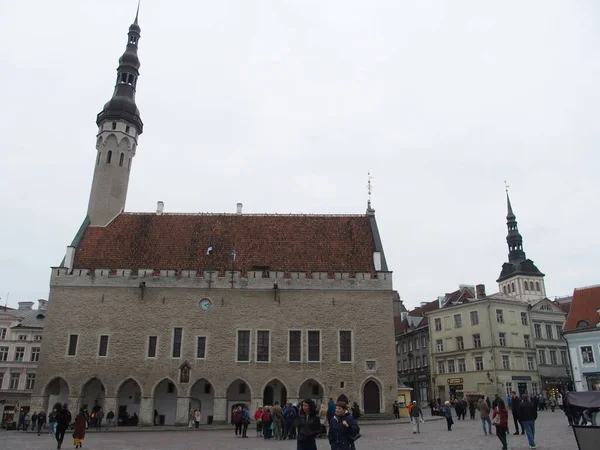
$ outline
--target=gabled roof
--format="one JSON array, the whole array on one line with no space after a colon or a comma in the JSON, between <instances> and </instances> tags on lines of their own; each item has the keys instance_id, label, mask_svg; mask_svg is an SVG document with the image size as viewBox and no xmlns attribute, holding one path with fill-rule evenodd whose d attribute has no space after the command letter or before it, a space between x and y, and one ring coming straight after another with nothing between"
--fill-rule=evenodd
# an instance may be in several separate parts
<instances>
[{"instance_id":1,"label":"gabled roof","mask_svg":"<svg viewBox=\"0 0 600 450\"><path fill-rule=\"evenodd\" d=\"M377 251L382 252L382 271L388 271L378 235L373 229L374 217L366 215L261 215L237 214L180 214L122 213L105 227L87 227L79 242L75 254L74 269L109 269L218 270L224 273L232 268L232 250L236 248L235 270L276 270L286 272L374 272L373 254ZM207 255L207 249L212 245L212 255Z\"/></svg>"},{"instance_id":2,"label":"gabled roof","mask_svg":"<svg viewBox=\"0 0 600 450\"><path fill-rule=\"evenodd\" d=\"M575 289L571 307L565 325L565 331L570 331L589 328L590 329L596 328L596 326L600 321L600 314L597 312L600 307L600 285L596 286Z\"/></svg>"},{"instance_id":3,"label":"gabled roof","mask_svg":"<svg viewBox=\"0 0 600 450\"><path fill-rule=\"evenodd\" d=\"M9 313L21 319L20 323L12 328L43 328L46 314L46 310L14 310Z\"/></svg>"}]
</instances>

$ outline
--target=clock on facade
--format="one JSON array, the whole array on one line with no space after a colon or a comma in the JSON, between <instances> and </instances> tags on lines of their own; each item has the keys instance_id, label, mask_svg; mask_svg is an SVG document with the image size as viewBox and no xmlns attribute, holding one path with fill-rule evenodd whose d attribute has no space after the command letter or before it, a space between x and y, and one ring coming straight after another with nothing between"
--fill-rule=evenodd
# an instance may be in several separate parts
<instances>
[{"instance_id":1,"label":"clock on facade","mask_svg":"<svg viewBox=\"0 0 600 450\"><path fill-rule=\"evenodd\" d=\"M202 299L199 304L201 310L205 311L209 311L211 308L211 301L208 299Z\"/></svg>"}]
</instances>

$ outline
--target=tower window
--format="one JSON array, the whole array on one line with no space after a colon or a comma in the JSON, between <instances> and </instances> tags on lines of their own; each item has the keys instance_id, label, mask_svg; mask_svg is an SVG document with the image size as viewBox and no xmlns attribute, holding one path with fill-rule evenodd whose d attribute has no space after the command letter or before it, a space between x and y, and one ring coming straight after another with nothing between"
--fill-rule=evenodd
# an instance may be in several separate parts
<instances>
[{"instance_id":1,"label":"tower window","mask_svg":"<svg viewBox=\"0 0 600 450\"><path fill-rule=\"evenodd\" d=\"M116 124L117 126L116 122L112 122L112 130L116 130Z\"/></svg>"},{"instance_id":2,"label":"tower window","mask_svg":"<svg viewBox=\"0 0 600 450\"><path fill-rule=\"evenodd\" d=\"M536 291L540 291L540 286L539 282L536 282Z\"/></svg>"},{"instance_id":3,"label":"tower window","mask_svg":"<svg viewBox=\"0 0 600 450\"><path fill-rule=\"evenodd\" d=\"M515 285L513 281L511 284L511 292L515 292Z\"/></svg>"},{"instance_id":4,"label":"tower window","mask_svg":"<svg viewBox=\"0 0 600 450\"><path fill-rule=\"evenodd\" d=\"M134 77L135 78L133 74L127 74L127 84L132 85L133 85L134 81Z\"/></svg>"},{"instance_id":5,"label":"tower window","mask_svg":"<svg viewBox=\"0 0 600 450\"><path fill-rule=\"evenodd\" d=\"M112 155L112 151L108 151L106 161L106 163L110 164L111 163Z\"/></svg>"},{"instance_id":6,"label":"tower window","mask_svg":"<svg viewBox=\"0 0 600 450\"><path fill-rule=\"evenodd\" d=\"M98 152L97 159L96 165L97 164L98 166L101 158L101 152Z\"/></svg>"},{"instance_id":7,"label":"tower window","mask_svg":"<svg viewBox=\"0 0 600 450\"><path fill-rule=\"evenodd\" d=\"M126 126L125 132L128 133L129 133L130 129L130 126Z\"/></svg>"},{"instance_id":8,"label":"tower window","mask_svg":"<svg viewBox=\"0 0 600 450\"><path fill-rule=\"evenodd\" d=\"M120 156L119 162L119 166L123 167L124 157L124 153L121 153Z\"/></svg>"}]
</instances>

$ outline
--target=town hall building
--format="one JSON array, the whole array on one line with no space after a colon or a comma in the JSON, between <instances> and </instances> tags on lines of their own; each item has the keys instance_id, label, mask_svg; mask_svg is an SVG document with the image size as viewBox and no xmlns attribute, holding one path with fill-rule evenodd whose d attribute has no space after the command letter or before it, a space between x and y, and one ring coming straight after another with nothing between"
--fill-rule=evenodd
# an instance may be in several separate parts
<instances>
[{"instance_id":1,"label":"town hall building","mask_svg":"<svg viewBox=\"0 0 600 450\"><path fill-rule=\"evenodd\" d=\"M252 411L260 405L299 401L307 397L321 402L341 394L358 403L365 414L390 415L396 392L392 273L388 268L371 201L364 215L292 215L244 214L240 204L237 213L167 213L161 201L153 213L124 213L130 175L144 125L135 100L140 64L137 52L141 33L137 17L129 29L126 50L120 58L114 94L98 115L94 172L87 215L59 266L52 268L42 350L31 408L48 410L56 402L68 402L72 412L85 405L91 411L100 407L114 411L120 425L187 425L190 408L201 408L203 423L227 421L233 405L246 404Z\"/></svg>"}]
</instances>

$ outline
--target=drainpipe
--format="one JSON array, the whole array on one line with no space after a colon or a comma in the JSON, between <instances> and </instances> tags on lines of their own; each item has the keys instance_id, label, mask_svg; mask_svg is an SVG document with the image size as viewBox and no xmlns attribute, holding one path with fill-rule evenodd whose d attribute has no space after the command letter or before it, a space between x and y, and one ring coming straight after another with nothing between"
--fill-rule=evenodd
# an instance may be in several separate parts
<instances>
[{"instance_id":1,"label":"drainpipe","mask_svg":"<svg viewBox=\"0 0 600 450\"><path fill-rule=\"evenodd\" d=\"M491 299L488 299L488 303L487 307L488 311L488 320L490 332L490 350L492 355L493 367L494 378L495 388L495 393L498 393L498 384L496 364L496 359L494 349L495 345L494 344L494 335L492 330L491 311Z\"/></svg>"}]
</instances>

